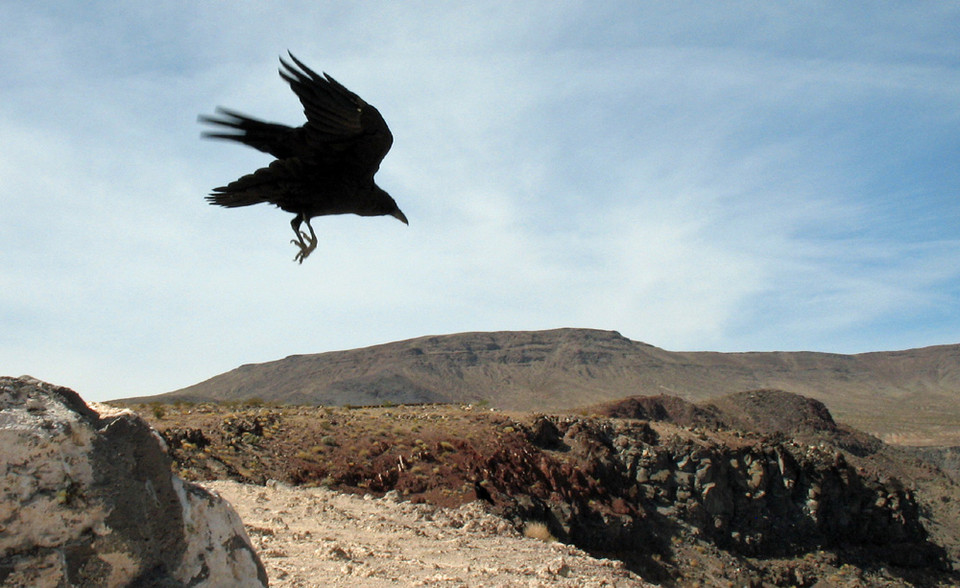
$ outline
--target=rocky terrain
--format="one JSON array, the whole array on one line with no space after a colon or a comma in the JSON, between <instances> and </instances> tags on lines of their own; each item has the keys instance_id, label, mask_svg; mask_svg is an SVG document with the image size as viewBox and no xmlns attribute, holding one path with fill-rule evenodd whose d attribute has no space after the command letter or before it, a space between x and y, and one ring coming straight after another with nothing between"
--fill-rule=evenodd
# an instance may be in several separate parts
<instances>
[{"instance_id":1,"label":"rocky terrain","mask_svg":"<svg viewBox=\"0 0 960 588\"><path fill-rule=\"evenodd\" d=\"M960 446L960 344L901 351L843 355L807 352L738 353L674 352L624 338L616 332L581 329L559 329L550 331L474 333L426 337L360 349L291 357L266 363L246 365L184 389L154 397L133 399L129 402L242 401L257 398L265 402L304 405L368 405L424 403L488 403L492 407L507 410L563 411L631 396L667 394L695 402L751 389L776 388L821 400L839 420L894 444L924 446Z\"/></svg>"},{"instance_id":2,"label":"rocky terrain","mask_svg":"<svg viewBox=\"0 0 960 588\"><path fill-rule=\"evenodd\" d=\"M616 560L592 557L576 547L517 531L507 521L486 511L479 501L453 509L401 500L398 492L389 493L382 498L338 492L324 488L293 487L273 482L263 486L216 480L202 485L227 499L240 513L268 570L271 587L280 588L419 586L446 588L545 586L561 588L644 588L652 586Z\"/></svg>"},{"instance_id":3,"label":"rocky terrain","mask_svg":"<svg viewBox=\"0 0 960 588\"><path fill-rule=\"evenodd\" d=\"M775 390L757 390L694 404L669 396L631 398L574 412L543 414L492 410L484 405L433 405L362 408L307 406L266 406L261 403L146 405L136 406L165 437L180 475L191 480L224 480L274 486L330 489L440 508L479 504L520 533L536 522L546 535L598 556L617 560L646 580L665 585L880 586L950 586L960 582L951 565L960 555L960 495L954 482L936 466L835 421L822 402Z\"/></svg>"},{"instance_id":4,"label":"rocky terrain","mask_svg":"<svg viewBox=\"0 0 960 588\"><path fill-rule=\"evenodd\" d=\"M158 436L135 414L102 406L91 408L72 390L31 379L0 377L0 585L16 587L39 586L266 586L266 573L237 514L224 500L172 474L170 457Z\"/></svg>"}]
</instances>

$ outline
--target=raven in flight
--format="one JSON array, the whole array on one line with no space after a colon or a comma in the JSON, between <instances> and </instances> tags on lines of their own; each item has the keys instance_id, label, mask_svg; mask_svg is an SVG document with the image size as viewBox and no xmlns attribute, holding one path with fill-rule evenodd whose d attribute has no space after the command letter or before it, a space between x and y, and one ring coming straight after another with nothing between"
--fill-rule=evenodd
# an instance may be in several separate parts
<instances>
[{"instance_id":1,"label":"raven in flight","mask_svg":"<svg viewBox=\"0 0 960 588\"><path fill-rule=\"evenodd\" d=\"M363 216L391 215L408 225L407 219L391 196L374 183L374 176L393 142L393 137L380 112L325 73L321 77L288 52L292 64L281 58L280 74L302 103L307 122L299 128L261 121L221 107L216 108L220 117L199 116L199 121L217 126L216 132L203 132L204 137L232 140L270 154L276 158L272 163L225 186L216 188L206 198L210 203L226 207L238 207L267 202L295 215L291 224L297 239L290 241L300 248L294 260L302 263L317 247L317 238L310 221L315 216L352 213ZM305 222L309 235L300 229Z\"/></svg>"}]
</instances>

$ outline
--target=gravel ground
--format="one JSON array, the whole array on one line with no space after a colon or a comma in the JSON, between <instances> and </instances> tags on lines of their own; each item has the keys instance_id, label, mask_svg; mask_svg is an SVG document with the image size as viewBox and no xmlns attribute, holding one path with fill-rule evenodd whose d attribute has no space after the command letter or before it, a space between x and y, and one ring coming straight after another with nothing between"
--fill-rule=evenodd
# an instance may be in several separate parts
<instances>
[{"instance_id":1,"label":"gravel ground","mask_svg":"<svg viewBox=\"0 0 960 588\"><path fill-rule=\"evenodd\" d=\"M399 501L395 492L382 499L339 493L324 488L295 488L272 482L265 487L217 480L201 484L230 501L244 522L246 529L267 570L272 587L361 586L438 586L451 587L506 586L634 587L653 586L625 568L621 562L595 558L574 547L522 536L507 522L488 513L476 502L452 509Z\"/></svg>"}]
</instances>

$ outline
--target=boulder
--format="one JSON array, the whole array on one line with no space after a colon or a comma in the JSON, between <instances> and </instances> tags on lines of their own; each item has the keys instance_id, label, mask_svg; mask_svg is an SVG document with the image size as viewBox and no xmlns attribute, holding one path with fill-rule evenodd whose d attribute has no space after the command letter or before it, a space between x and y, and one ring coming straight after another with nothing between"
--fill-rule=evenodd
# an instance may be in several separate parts
<instances>
[{"instance_id":1,"label":"boulder","mask_svg":"<svg viewBox=\"0 0 960 588\"><path fill-rule=\"evenodd\" d=\"M100 405L91 408L74 391L26 377L0 379L0 584L19 586L267 586L267 575L234 509L218 496L175 476L162 439L136 414Z\"/></svg>"}]
</instances>

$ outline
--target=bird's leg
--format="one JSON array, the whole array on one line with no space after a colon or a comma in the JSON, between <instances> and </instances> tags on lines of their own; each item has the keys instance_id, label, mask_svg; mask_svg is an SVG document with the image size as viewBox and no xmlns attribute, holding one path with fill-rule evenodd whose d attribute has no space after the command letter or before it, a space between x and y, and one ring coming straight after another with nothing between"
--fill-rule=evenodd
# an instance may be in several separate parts
<instances>
[{"instance_id":1,"label":"bird's leg","mask_svg":"<svg viewBox=\"0 0 960 588\"><path fill-rule=\"evenodd\" d=\"M318 239L312 226L309 217L304 221L310 231L309 244L309 249L311 253L316 248L318 243ZM302 236L306 239L306 234Z\"/></svg>"},{"instance_id":2,"label":"bird's leg","mask_svg":"<svg viewBox=\"0 0 960 588\"><path fill-rule=\"evenodd\" d=\"M306 247L304 240L305 234L299 230L303 220L302 216L298 214L291 222L291 226L297 238L296 240L292 240L291 243L299 245L302 248Z\"/></svg>"},{"instance_id":3,"label":"bird's leg","mask_svg":"<svg viewBox=\"0 0 960 588\"><path fill-rule=\"evenodd\" d=\"M301 249L296 255L294 261L301 263L316 249L318 242L317 237L308 218L304 220L303 215L297 215L291 223L291 225L298 239L290 241ZM299 229L302 222L305 222L310 232L309 235Z\"/></svg>"}]
</instances>

